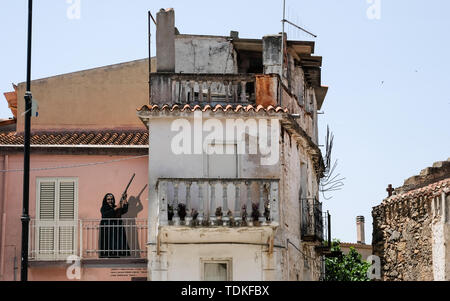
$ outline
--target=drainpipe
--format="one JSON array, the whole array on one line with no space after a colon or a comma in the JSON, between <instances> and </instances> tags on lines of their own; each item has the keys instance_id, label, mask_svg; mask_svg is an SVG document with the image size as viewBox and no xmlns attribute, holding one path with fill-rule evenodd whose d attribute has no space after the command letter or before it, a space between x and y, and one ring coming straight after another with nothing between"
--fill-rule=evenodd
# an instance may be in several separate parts
<instances>
[{"instance_id":1,"label":"drainpipe","mask_svg":"<svg viewBox=\"0 0 450 301\"><path fill-rule=\"evenodd\" d=\"M7 186L7 181L8 173L4 171L3 176L3 191L1 209L1 224L2 228L1 235L1 249L0 254L1 258L0 267L0 271L1 277L4 277L5 256L6 238L6 200L8 187ZM5 171L9 169L9 160L8 155L4 155L4 163L3 165Z\"/></svg>"},{"instance_id":2,"label":"drainpipe","mask_svg":"<svg viewBox=\"0 0 450 301\"><path fill-rule=\"evenodd\" d=\"M289 269L290 268L289 263L289 239L287 239L286 244L286 248L287 264L287 281L289 281L290 272Z\"/></svg>"}]
</instances>

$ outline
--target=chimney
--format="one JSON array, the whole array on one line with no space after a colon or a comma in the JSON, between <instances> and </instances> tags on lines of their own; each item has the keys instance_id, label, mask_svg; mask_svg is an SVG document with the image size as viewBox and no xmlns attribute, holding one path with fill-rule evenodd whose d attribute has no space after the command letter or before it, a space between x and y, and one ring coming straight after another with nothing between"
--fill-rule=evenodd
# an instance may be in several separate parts
<instances>
[{"instance_id":1,"label":"chimney","mask_svg":"<svg viewBox=\"0 0 450 301\"><path fill-rule=\"evenodd\" d=\"M281 68L281 63L282 35L268 35L263 37L263 56L264 74L272 74L270 73L280 74Z\"/></svg>"},{"instance_id":2,"label":"chimney","mask_svg":"<svg viewBox=\"0 0 450 301\"><path fill-rule=\"evenodd\" d=\"M157 68L157 72L175 72L175 14L174 9L170 8L168 9L161 9L157 14L156 46Z\"/></svg>"},{"instance_id":3,"label":"chimney","mask_svg":"<svg viewBox=\"0 0 450 301\"><path fill-rule=\"evenodd\" d=\"M356 218L357 230L357 243L360 244L365 244L365 227L364 229L365 224L365 220L364 216L359 216Z\"/></svg>"}]
</instances>

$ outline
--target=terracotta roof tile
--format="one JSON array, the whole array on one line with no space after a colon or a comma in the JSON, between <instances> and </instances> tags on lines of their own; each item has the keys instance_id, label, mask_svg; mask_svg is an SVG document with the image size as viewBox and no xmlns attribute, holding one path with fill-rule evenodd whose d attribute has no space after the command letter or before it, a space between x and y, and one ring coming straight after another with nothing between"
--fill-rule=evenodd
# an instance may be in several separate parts
<instances>
[{"instance_id":1,"label":"terracotta roof tile","mask_svg":"<svg viewBox=\"0 0 450 301\"><path fill-rule=\"evenodd\" d=\"M231 105L224 105L219 104L212 106L208 104L200 106L201 105L196 105L192 106L188 104L181 106L177 104L172 105L161 105L163 106L155 105L145 105L137 110L140 112L161 112L165 111L174 112L174 111L189 112L201 111L204 112L209 111L216 112L220 111L225 112L231 112L236 113L253 111L257 113L260 112L264 112L268 113L272 112L279 113L288 113L288 109L278 106L270 106L266 107L259 105L258 106L250 104L246 106L239 105L235 106Z\"/></svg>"},{"instance_id":2,"label":"terracotta roof tile","mask_svg":"<svg viewBox=\"0 0 450 301\"><path fill-rule=\"evenodd\" d=\"M426 197L431 197L439 195L444 191L450 190L450 177L441 181L436 182L424 187L409 191L408 192L393 196L383 201L382 205L391 203L396 201Z\"/></svg>"},{"instance_id":3,"label":"terracotta roof tile","mask_svg":"<svg viewBox=\"0 0 450 301\"><path fill-rule=\"evenodd\" d=\"M143 130L138 130L136 131L106 131L78 132L48 133L32 134L31 141L31 145L113 145L121 146L128 145L148 145L148 133ZM8 133L0 133L0 145L7 146L12 146L23 145L24 141L24 135L13 132Z\"/></svg>"}]
</instances>

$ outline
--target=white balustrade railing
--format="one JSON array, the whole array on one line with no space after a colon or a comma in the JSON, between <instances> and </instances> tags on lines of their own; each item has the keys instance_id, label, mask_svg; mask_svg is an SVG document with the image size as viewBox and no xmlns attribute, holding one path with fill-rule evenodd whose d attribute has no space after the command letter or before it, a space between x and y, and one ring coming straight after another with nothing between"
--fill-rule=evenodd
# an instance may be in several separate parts
<instances>
[{"instance_id":1,"label":"white balustrade railing","mask_svg":"<svg viewBox=\"0 0 450 301\"><path fill-rule=\"evenodd\" d=\"M209 179L205 178L195 179L188 179L160 178L157 184L160 208L160 225L214 226L230 226L230 227L267 225L278 221L279 196L278 191L279 179Z\"/></svg>"}]
</instances>

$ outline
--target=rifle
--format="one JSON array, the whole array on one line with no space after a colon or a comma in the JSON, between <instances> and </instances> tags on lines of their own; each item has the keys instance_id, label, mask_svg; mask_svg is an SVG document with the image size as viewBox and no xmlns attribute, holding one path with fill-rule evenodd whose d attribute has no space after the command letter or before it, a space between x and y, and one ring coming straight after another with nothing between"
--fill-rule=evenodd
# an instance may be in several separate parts
<instances>
[{"instance_id":1,"label":"rifle","mask_svg":"<svg viewBox=\"0 0 450 301\"><path fill-rule=\"evenodd\" d=\"M127 186L125 190L122 195L122 197L120 201L120 205L122 208L123 202L123 198L127 192L131 184L134 179L135 175L135 173L134 173Z\"/></svg>"}]
</instances>

